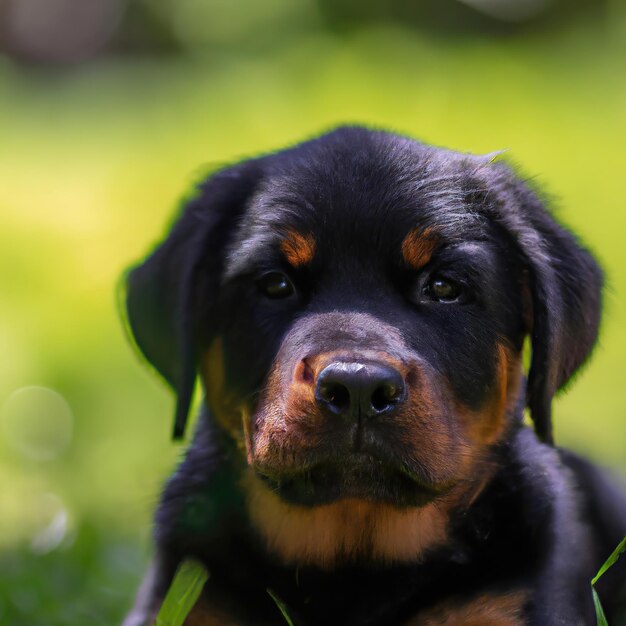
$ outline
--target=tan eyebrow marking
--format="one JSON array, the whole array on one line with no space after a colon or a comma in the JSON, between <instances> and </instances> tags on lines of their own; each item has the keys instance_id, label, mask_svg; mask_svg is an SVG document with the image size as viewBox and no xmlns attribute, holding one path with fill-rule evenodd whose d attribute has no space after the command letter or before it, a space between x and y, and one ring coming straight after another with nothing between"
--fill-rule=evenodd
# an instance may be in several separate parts
<instances>
[{"instance_id":1,"label":"tan eyebrow marking","mask_svg":"<svg viewBox=\"0 0 626 626\"><path fill-rule=\"evenodd\" d=\"M416 270L420 269L428 263L439 241L439 237L433 229L428 227L423 229L419 228L412 229L404 238L401 248L404 261L412 268Z\"/></svg>"},{"instance_id":2,"label":"tan eyebrow marking","mask_svg":"<svg viewBox=\"0 0 626 626\"><path fill-rule=\"evenodd\" d=\"M287 260L292 266L297 267L308 264L313 260L316 248L316 242L312 234L302 234L293 230L288 232L286 238L281 242L280 247Z\"/></svg>"}]
</instances>

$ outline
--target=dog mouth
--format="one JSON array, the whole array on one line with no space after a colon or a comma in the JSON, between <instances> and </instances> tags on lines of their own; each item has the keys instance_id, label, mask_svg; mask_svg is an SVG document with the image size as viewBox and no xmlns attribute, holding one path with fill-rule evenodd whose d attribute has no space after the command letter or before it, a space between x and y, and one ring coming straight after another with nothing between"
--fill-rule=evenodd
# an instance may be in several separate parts
<instances>
[{"instance_id":1,"label":"dog mouth","mask_svg":"<svg viewBox=\"0 0 626 626\"><path fill-rule=\"evenodd\" d=\"M259 476L269 487L286 502L304 506L318 506L335 502L344 499L353 499L390 504L400 507L418 507L426 505L447 491L446 487L436 487L428 484L403 468L391 465L374 456L352 454L340 460L321 463L305 469L270 475L257 471Z\"/></svg>"}]
</instances>

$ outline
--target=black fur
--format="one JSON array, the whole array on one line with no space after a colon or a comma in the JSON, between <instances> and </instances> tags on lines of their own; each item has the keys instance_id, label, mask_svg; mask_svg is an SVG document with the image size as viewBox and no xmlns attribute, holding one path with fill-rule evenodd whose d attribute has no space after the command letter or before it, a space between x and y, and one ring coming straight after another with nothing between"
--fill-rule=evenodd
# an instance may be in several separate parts
<instances>
[{"instance_id":1,"label":"black fur","mask_svg":"<svg viewBox=\"0 0 626 626\"><path fill-rule=\"evenodd\" d=\"M626 497L597 469L572 454L552 447L551 400L589 357L598 332L602 275L593 258L545 209L537 193L500 160L446 151L389 133L348 126L290 149L225 168L202 185L160 247L128 275L127 308L130 327L140 351L178 393L174 437L182 436L200 361L218 336L223 348L223 392L250 408L249 435L233 433L204 401L192 445L164 492L156 518L157 572L127 624L149 623L181 559L190 555L203 561L212 573L205 589L206 610L239 625L282 623L269 589L283 601L297 626L325 624L375 625L416 624L430 607L460 604L480 596L523 590L526 594L519 620L511 623L541 626L596 624L589 580L626 531ZM532 359L527 386L522 381L498 437L477 445L474 472L486 474L485 484L471 504L454 506L447 520L447 539L410 561L390 562L358 557L325 568L286 560L267 547L248 512L242 478L250 469L289 505L311 509L349 497L384 503L403 510L433 501L465 481L451 459L465 457L460 414L481 415L497 391L499 345L519 356L526 336L531 338ZM290 381L294 364L337 349L355 355L375 349L404 364L419 364L419 382L407 382L410 395L437 396L445 428L418 441L405 441L412 428L404 413L362 427L359 454L367 453L365 464L351 460L354 426L327 419L314 434L319 443L277 449L269 464L254 461L255 436L267 426L276 389L269 375ZM423 268L409 268L399 251L410 230L437 234L437 247ZM291 268L280 251L280 242L292 231L313 236L315 251L310 263ZM616 567L598 587L611 620L624 608L624 567ZM287 273L296 291L282 299L270 299L260 294L259 277L269 270ZM440 275L462 287L457 302L441 302L432 296L432 281ZM537 435L521 422L525 403L529 407ZM242 444L247 435L253 443L252 458Z\"/></svg>"}]
</instances>

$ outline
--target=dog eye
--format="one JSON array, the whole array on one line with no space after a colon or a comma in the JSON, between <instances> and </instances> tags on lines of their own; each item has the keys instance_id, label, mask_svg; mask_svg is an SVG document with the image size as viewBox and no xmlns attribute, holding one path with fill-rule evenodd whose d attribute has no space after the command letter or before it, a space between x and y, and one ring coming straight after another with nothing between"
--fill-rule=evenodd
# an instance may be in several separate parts
<instances>
[{"instance_id":1,"label":"dog eye","mask_svg":"<svg viewBox=\"0 0 626 626\"><path fill-rule=\"evenodd\" d=\"M428 283L425 288L425 295L434 300L441 302L453 302L459 299L463 290L461 284L453 280L443 276L435 275Z\"/></svg>"},{"instance_id":2,"label":"dog eye","mask_svg":"<svg viewBox=\"0 0 626 626\"><path fill-rule=\"evenodd\" d=\"M260 290L266 297L274 299L285 298L294 293L294 286L288 277L284 274L280 272L268 272L260 277L257 282Z\"/></svg>"}]
</instances>

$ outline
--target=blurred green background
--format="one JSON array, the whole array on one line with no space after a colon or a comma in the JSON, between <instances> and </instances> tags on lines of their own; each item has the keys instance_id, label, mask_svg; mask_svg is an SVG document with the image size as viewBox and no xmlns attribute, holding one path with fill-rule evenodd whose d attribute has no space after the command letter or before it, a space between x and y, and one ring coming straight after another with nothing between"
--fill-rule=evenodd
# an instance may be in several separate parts
<instances>
[{"instance_id":1,"label":"blurred green background","mask_svg":"<svg viewBox=\"0 0 626 626\"><path fill-rule=\"evenodd\" d=\"M13 626L117 624L127 609L150 554L151 514L161 485L183 450L170 442L172 397L138 361L121 330L115 296L118 276L162 235L179 200L202 173L222 163L284 146L343 122L360 122L402 131L429 142L479 154L503 149L554 197L558 215L581 235L607 268L608 284L601 341L592 364L555 406L557 440L626 475L626 226L624 145L626 138L626 11L622 3L594 0L427 0L379 2L360 0L262 0L0 0L0 485L0 623Z\"/></svg>"}]
</instances>

